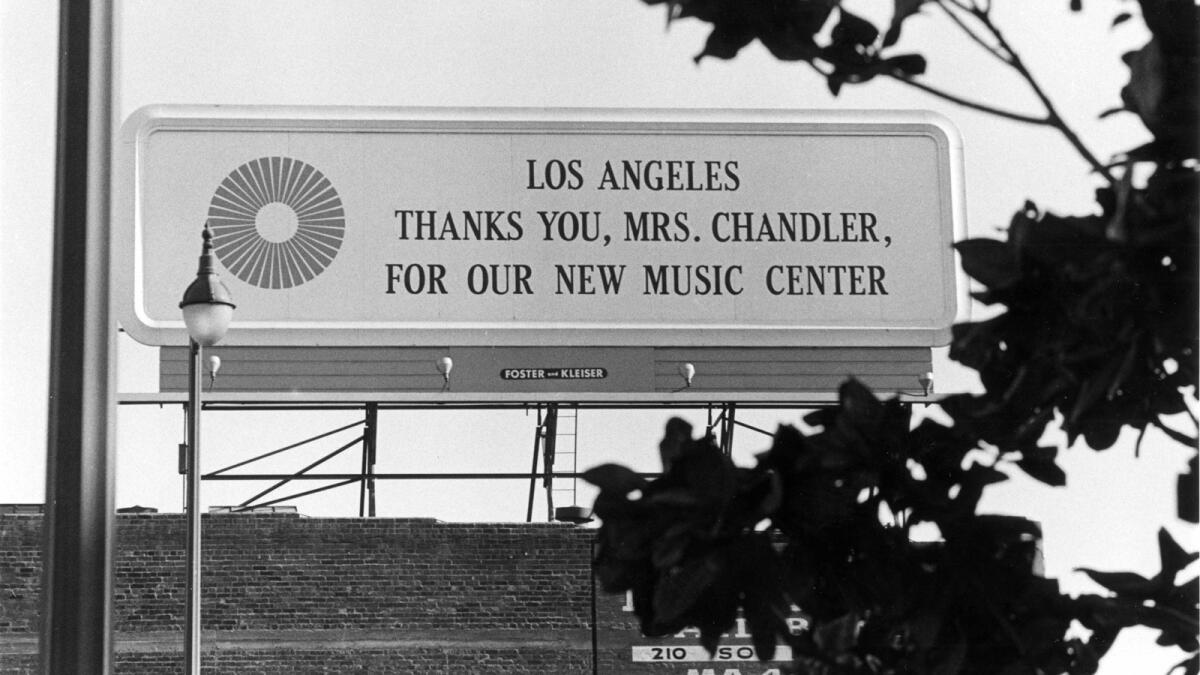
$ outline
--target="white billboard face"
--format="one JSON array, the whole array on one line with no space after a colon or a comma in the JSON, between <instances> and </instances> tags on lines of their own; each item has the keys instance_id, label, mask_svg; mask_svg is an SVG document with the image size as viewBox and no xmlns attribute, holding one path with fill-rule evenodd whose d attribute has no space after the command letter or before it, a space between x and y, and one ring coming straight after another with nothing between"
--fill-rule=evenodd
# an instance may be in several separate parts
<instances>
[{"instance_id":1,"label":"white billboard face","mask_svg":"<svg viewBox=\"0 0 1200 675\"><path fill-rule=\"evenodd\" d=\"M946 120L924 113L800 114L791 112L420 110L153 107L138 112L125 125L117 151L114 255L120 322L133 337L150 345L186 342L177 302L194 274L203 224L212 227L218 270L238 306L226 343L256 345L660 345L705 346L944 345L959 302L951 243L962 224L960 143Z\"/></svg>"}]
</instances>

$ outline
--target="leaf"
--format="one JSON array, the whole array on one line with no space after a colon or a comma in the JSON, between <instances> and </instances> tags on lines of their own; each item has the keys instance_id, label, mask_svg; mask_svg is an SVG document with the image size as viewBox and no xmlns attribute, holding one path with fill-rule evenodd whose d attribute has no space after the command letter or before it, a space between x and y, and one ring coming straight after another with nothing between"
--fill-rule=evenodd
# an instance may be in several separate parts
<instances>
[{"instance_id":1,"label":"leaf","mask_svg":"<svg viewBox=\"0 0 1200 675\"><path fill-rule=\"evenodd\" d=\"M968 275L992 289L1011 287L1021 279L1021 269L1010 245L995 239L977 238L958 242L954 246L961 256L963 269Z\"/></svg>"},{"instance_id":2,"label":"leaf","mask_svg":"<svg viewBox=\"0 0 1200 675\"><path fill-rule=\"evenodd\" d=\"M712 31L709 35L702 51L692 59L698 64L706 56L710 56L725 60L733 59L741 50L756 38L752 28L745 24L727 22L725 23L715 23Z\"/></svg>"},{"instance_id":3,"label":"leaf","mask_svg":"<svg viewBox=\"0 0 1200 675\"><path fill-rule=\"evenodd\" d=\"M840 90L845 81L844 77L835 72L829 75L827 79L827 85L831 94L836 97L840 92Z\"/></svg>"},{"instance_id":4,"label":"leaf","mask_svg":"<svg viewBox=\"0 0 1200 675\"><path fill-rule=\"evenodd\" d=\"M771 470L766 473L767 487L766 494L759 500L754 511L755 515L769 516L777 511L781 505L783 500L783 485L782 480L778 472Z\"/></svg>"},{"instance_id":5,"label":"leaf","mask_svg":"<svg viewBox=\"0 0 1200 675\"><path fill-rule=\"evenodd\" d=\"M920 7L928 0L895 0L894 5L894 10L891 24L884 37L883 46L886 47L894 45L899 39L903 22L909 17L919 12Z\"/></svg>"},{"instance_id":6,"label":"leaf","mask_svg":"<svg viewBox=\"0 0 1200 675\"><path fill-rule=\"evenodd\" d=\"M1106 418L1090 420L1086 425L1082 425L1082 433L1088 446L1095 450L1103 450L1111 447L1115 444L1119 437L1122 425L1120 421Z\"/></svg>"},{"instance_id":7,"label":"leaf","mask_svg":"<svg viewBox=\"0 0 1200 675\"><path fill-rule=\"evenodd\" d=\"M1058 450L1057 446L1037 446L1021 450L1024 458L1039 462L1052 461L1056 458Z\"/></svg>"},{"instance_id":8,"label":"leaf","mask_svg":"<svg viewBox=\"0 0 1200 675\"><path fill-rule=\"evenodd\" d=\"M981 487L1002 482L1008 480L1008 475L992 467L985 466L980 464L974 464L964 475L963 482L964 486L969 485Z\"/></svg>"},{"instance_id":9,"label":"leaf","mask_svg":"<svg viewBox=\"0 0 1200 675\"><path fill-rule=\"evenodd\" d=\"M1177 49L1190 57L1194 56L1197 39L1197 20L1200 16L1200 11L1194 3L1186 0L1143 0L1140 4L1144 21L1154 36L1163 41L1164 47L1173 52Z\"/></svg>"},{"instance_id":10,"label":"leaf","mask_svg":"<svg viewBox=\"0 0 1200 675\"><path fill-rule=\"evenodd\" d=\"M743 607L746 620L759 660L770 660L774 657L777 635L787 635L787 627L782 618L788 613L788 603L781 585L782 574L776 554L768 537L760 535L753 535L744 538L733 547L736 567L732 571L743 584Z\"/></svg>"},{"instance_id":11,"label":"leaf","mask_svg":"<svg viewBox=\"0 0 1200 675\"><path fill-rule=\"evenodd\" d=\"M879 34L878 29L868 21L847 11L843 8L840 13L841 17L839 22L834 28L831 34L831 39L835 45L848 44L862 46L873 44Z\"/></svg>"},{"instance_id":12,"label":"leaf","mask_svg":"<svg viewBox=\"0 0 1200 675\"><path fill-rule=\"evenodd\" d=\"M647 481L629 468L611 463L607 463L587 470L581 475L585 480L598 487L603 491L625 495L635 490L639 490L647 486Z\"/></svg>"},{"instance_id":13,"label":"leaf","mask_svg":"<svg viewBox=\"0 0 1200 675\"><path fill-rule=\"evenodd\" d=\"M699 626L701 632L700 637L701 645L709 652L710 656L714 654L723 635L732 629L737 619L738 596L732 580L727 574L717 579L712 588L703 598L701 602L685 620L691 625Z\"/></svg>"},{"instance_id":14,"label":"leaf","mask_svg":"<svg viewBox=\"0 0 1200 675\"><path fill-rule=\"evenodd\" d=\"M1155 161L1161 153L1160 143L1157 141L1151 141L1120 154L1119 157L1122 161Z\"/></svg>"},{"instance_id":15,"label":"leaf","mask_svg":"<svg viewBox=\"0 0 1200 675\"><path fill-rule=\"evenodd\" d=\"M691 609L701 596L719 576L720 564L714 555L710 554L703 557L692 560L666 571L660 575L653 597L654 619L657 625L671 625Z\"/></svg>"},{"instance_id":16,"label":"leaf","mask_svg":"<svg viewBox=\"0 0 1200 675\"><path fill-rule=\"evenodd\" d=\"M820 48L816 42L816 35L822 28L833 10L834 5L830 3L796 2L792 3L775 3L772 15L760 23L757 37L775 58L784 61L811 60L820 55Z\"/></svg>"},{"instance_id":17,"label":"leaf","mask_svg":"<svg viewBox=\"0 0 1200 675\"><path fill-rule=\"evenodd\" d=\"M1197 605L1200 604L1200 577L1195 577L1176 586L1171 593L1171 601L1178 600L1178 606L1186 607L1188 611L1194 611Z\"/></svg>"},{"instance_id":18,"label":"leaf","mask_svg":"<svg viewBox=\"0 0 1200 675\"><path fill-rule=\"evenodd\" d=\"M1200 472L1198 472L1198 456L1194 456L1190 462L1188 472L1179 475L1177 481L1177 514L1180 519L1193 523L1200 522Z\"/></svg>"},{"instance_id":19,"label":"leaf","mask_svg":"<svg viewBox=\"0 0 1200 675\"><path fill-rule=\"evenodd\" d=\"M674 526L670 530L659 537L651 545L651 564L657 569L669 569L678 564L683 558L690 543L690 539L685 531L689 528L686 523L682 526L678 525Z\"/></svg>"},{"instance_id":20,"label":"leaf","mask_svg":"<svg viewBox=\"0 0 1200 675\"><path fill-rule=\"evenodd\" d=\"M1046 425L1053 419L1054 409L1051 405L1039 410L1034 410L1032 415L1021 422L1020 426L1016 429L1013 435L1014 443L1020 446L1027 456L1031 453L1041 456L1048 453L1049 459L1053 460L1057 452L1057 448L1050 446L1039 446L1025 447L1037 441L1044 432ZM1040 400L1049 401L1060 391L1066 388L1064 380L1061 378L1047 384L1039 394Z\"/></svg>"},{"instance_id":21,"label":"leaf","mask_svg":"<svg viewBox=\"0 0 1200 675\"><path fill-rule=\"evenodd\" d=\"M1097 658L1102 658L1109 650L1115 641L1121 630L1120 626L1093 626L1091 635L1087 641L1087 646L1092 653Z\"/></svg>"},{"instance_id":22,"label":"leaf","mask_svg":"<svg viewBox=\"0 0 1200 675\"><path fill-rule=\"evenodd\" d=\"M856 425L875 424L882 410L882 405L869 388L856 379L852 378L843 382L839 387L839 401L844 418L851 424Z\"/></svg>"},{"instance_id":23,"label":"leaf","mask_svg":"<svg viewBox=\"0 0 1200 675\"><path fill-rule=\"evenodd\" d=\"M1166 528L1159 528L1158 539L1160 549L1161 571L1160 575L1169 582L1173 581L1178 572L1197 559L1200 554L1187 552L1176 542Z\"/></svg>"},{"instance_id":24,"label":"leaf","mask_svg":"<svg viewBox=\"0 0 1200 675\"><path fill-rule=\"evenodd\" d=\"M593 511L596 516L605 521L616 519L627 519L636 518L646 513L646 505L639 501L631 501L626 497L627 493L623 493L601 490L594 502Z\"/></svg>"},{"instance_id":25,"label":"leaf","mask_svg":"<svg viewBox=\"0 0 1200 675\"><path fill-rule=\"evenodd\" d=\"M1146 127L1152 131L1158 129L1160 121L1159 108L1165 89L1165 83L1163 77L1163 54L1157 39L1153 39L1140 50L1134 53L1129 64L1131 72L1130 82L1121 92L1123 100L1128 108L1138 113Z\"/></svg>"},{"instance_id":26,"label":"leaf","mask_svg":"<svg viewBox=\"0 0 1200 675\"><path fill-rule=\"evenodd\" d=\"M691 424L679 418L672 417L667 422L663 438L660 442L659 447L660 458L663 471L667 472L683 454L686 446L692 439L693 428Z\"/></svg>"},{"instance_id":27,"label":"leaf","mask_svg":"<svg viewBox=\"0 0 1200 675\"><path fill-rule=\"evenodd\" d=\"M1109 590L1120 595L1135 599L1146 599L1152 596L1158 588L1158 583L1132 572L1105 572L1093 570L1086 568L1076 568L1080 572L1086 574L1097 583Z\"/></svg>"},{"instance_id":28,"label":"leaf","mask_svg":"<svg viewBox=\"0 0 1200 675\"><path fill-rule=\"evenodd\" d=\"M678 476L689 489L706 501L711 502L725 503L732 498L736 485L735 469L730 458L720 451L713 443L696 442L689 445L688 451L677 463L674 475Z\"/></svg>"},{"instance_id":29,"label":"leaf","mask_svg":"<svg viewBox=\"0 0 1200 675\"><path fill-rule=\"evenodd\" d=\"M1044 460L1025 457L1015 463L1031 477L1041 482L1054 487L1061 487L1066 485L1066 473L1052 460Z\"/></svg>"},{"instance_id":30,"label":"leaf","mask_svg":"<svg viewBox=\"0 0 1200 675\"><path fill-rule=\"evenodd\" d=\"M702 496L688 489L676 487L651 491L640 500L647 505L658 507L676 507L693 508L699 506L702 502Z\"/></svg>"},{"instance_id":31,"label":"leaf","mask_svg":"<svg viewBox=\"0 0 1200 675\"><path fill-rule=\"evenodd\" d=\"M1097 654L1090 639L1086 643L1078 638L1073 638L1065 642L1066 651L1072 656L1071 664L1074 673L1095 673L1099 668L1100 654ZM1064 644L1060 642L1056 647Z\"/></svg>"},{"instance_id":32,"label":"leaf","mask_svg":"<svg viewBox=\"0 0 1200 675\"><path fill-rule=\"evenodd\" d=\"M927 65L926 59L922 56L918 54L907 54L891 57L885 60L884 64L890 72L894 73L898 72L905 77L910 77L922 74L925 72Z\"/></svg>"}]
</instances>

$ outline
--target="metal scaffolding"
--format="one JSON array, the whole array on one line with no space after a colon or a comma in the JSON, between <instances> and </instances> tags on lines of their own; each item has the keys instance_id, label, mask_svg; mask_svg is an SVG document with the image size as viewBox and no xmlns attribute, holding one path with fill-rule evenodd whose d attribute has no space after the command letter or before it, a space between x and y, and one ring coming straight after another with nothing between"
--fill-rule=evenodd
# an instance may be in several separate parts
<instances>
[{"instance_id":1,"label":"metal scaffolding","mask_svg":"<svg viewBox=\"0 0 1200 675\"><path fill-rule=\"evenodd\" d=\"M376 490L378 481L485 480L529 480L526 522L533 522L535 500L539 481L545 494L547 520L559 519L556 496L570 502L568 519L578 519L577 480L582 477L577 464L579 431L578 418L580 408L606 409L670 407L647 405L616 406L579 403L541 403L520 407L536 409L537 418L529 472L423 472L377 473L379 413L381 409L443 409L447 406L417 406L365 402L357 404L338 403L334 405L218 402L204 404L205 410L282 411L335 410L361 411L362 418L203 474L200 480L216 482L243 481L273 481L270 486L257 492L230 509L233 513L251 511L358 483L358 516L376 517ZM739 426L770 436L769 432L736 419L737 403L721 403L708 405L706 433L712 436L724 454L732 455L735 428ZM343 435L334 448L296 471L238 471L266 459L311 448L340 434L355 434L348 439ZM360 454L359 470L353 473L316 471L320 466L357 448ZM279 495L282 490L294 482L324 481L320 486ZM460 406L466 408L515 408L511 405ZM655 478L659 473L645 472L642 477ZM569 487L562 487L561 481L570 481ZM181 457L187 446L180 444ZM181 459L180 474L186 469Z\"/></svg>"}]
</instances>

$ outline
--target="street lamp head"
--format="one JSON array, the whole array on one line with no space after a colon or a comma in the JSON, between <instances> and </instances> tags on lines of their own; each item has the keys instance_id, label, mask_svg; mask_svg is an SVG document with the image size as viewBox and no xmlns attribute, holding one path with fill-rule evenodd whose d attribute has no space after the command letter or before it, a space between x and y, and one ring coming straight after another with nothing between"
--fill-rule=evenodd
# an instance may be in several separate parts
<instances>
[{"instance_id":1,"label":"street lamp head","mask_svg":"<svg viewBox=\"0 0 1200 675\"><path fill-rule=\"evenodd\" d=\"M197 276L187 288L179 305L190 337L197 343L204 346L210 346L220 341L227 332L235 306L228 290L216 274L213 260L211 231L206 223L203 232L203 246L199 261Z\"/></svg>"}]
</instances>

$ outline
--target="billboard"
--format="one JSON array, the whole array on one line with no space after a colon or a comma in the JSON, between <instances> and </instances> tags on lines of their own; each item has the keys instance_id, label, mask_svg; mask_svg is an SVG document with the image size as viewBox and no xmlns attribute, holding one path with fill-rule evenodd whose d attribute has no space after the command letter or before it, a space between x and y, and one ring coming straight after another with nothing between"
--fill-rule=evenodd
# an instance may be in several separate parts
<instances>
[{"instance_id":1,"label":"billboard","mask_svg":"<svg viewBox=\"0 0 1200 675\"><path fill-rule=\"evenodd\" d=\"M225 345L364 346L927 346L945 344L961 303L951 242L963 226L961 149L956 130L943 118L924 112L860 112L321 108L157 106L141 109L124 124L116 150L113 252L117 315L133 338L154 345L187 343L177 302L193 275L203 224L211 226L219 270L239 307Z\"/></svg>"}]
</instances>

